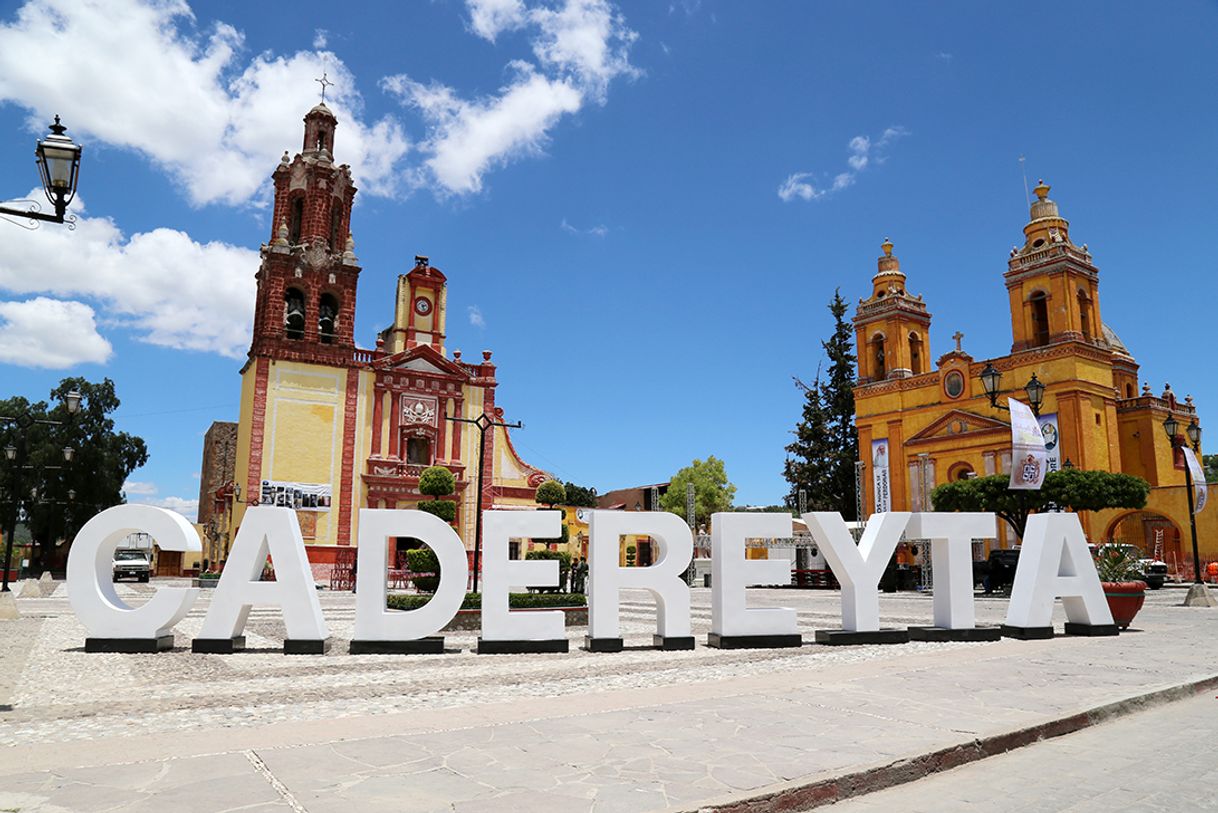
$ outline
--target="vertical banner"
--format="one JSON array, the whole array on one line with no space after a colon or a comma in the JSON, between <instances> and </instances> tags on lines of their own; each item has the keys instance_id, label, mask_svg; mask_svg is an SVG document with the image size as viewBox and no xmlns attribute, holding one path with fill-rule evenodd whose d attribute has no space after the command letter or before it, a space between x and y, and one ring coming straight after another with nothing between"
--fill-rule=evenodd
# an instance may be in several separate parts
<instances>
[{"instance_id":1,"label":"vertical banner","mask_svg":"<svg viewBox=\"0 0 1218 813\"><path fill-rule=\"evenodd\" d=\"M887 439L872 440L873 480L875 497L874 501L875 513L883 513L891 511L891 500L889 470L889 444Z\"/></svg>"},{"instance_id":2,"label":"vertical banner","mask_svg":"<svg viewBox=\"0 0 1218 813\"><path fill-rule=\"evenodd\" d=\"M1205 507L1207 500L1207 487L1204 472L1193 450L1183 445L1182 450L1191 475L1194 491L1194 514L1200 513Z\"/></svg>"},{"instance_id":3,"label":"vertical banner","mask_svg":"<svg viewBox=\"0 0 1218 813\"><path fill-rule=\"evenodd\" d=\"M1039 415L1038 421L1044 441L1045 448L1047 455L1047 472L1059 471L1062 467L1061 452L1059 437L1058 414Z\"/></svg>"},{"instance_id":4,"label":"vertical banner","mask_svg":"<svg viewBox=\"0 0 1218 813\"><path fill-rule=\"evenodd\" d=\"M1013 398L1009 398L1008 402L1012 418L1011 426L1012 436L1012 459L1009 489L1038 490L1042 485L1046 473L1048 458L1044 436L1036 417L1028 406Z\"/></svg>"},{"instance_id":5,"label":"vertical banner","mask_svg":"<svg viewBox=\"0 0 1218 813\"><path fill-rule=\"evenodd\" d=\"M694 483L687 483L686 494L686 504L687 522L690 528L696 531L696 497Z\"/></svg>"}]
</instances>

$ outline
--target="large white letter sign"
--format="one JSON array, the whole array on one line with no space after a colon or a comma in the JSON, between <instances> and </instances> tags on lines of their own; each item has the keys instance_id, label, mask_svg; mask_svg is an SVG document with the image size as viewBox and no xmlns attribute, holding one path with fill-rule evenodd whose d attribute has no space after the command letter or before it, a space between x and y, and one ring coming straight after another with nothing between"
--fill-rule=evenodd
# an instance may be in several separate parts
<instances>
[{"instance_id":1,"label":"large white letter sign","mask_svg":"<svg viewBox=\"0 0 1218 813\"><path fill-rule=\"evenodd\" d=\"M1055 599L1061 597L1067 618L1066 633L1085 635L1116 635L1118 631L1110 612L1078 516L1073 513L1038 513L1028 517L1021 547L1003 634L1018 638L1049 638L1053 637L1052 616Z\"/></svg>"},{"instance_id":2,"label":"large white letter sign","mask_svg":"<svg viewBox=\"0 0 1218 813\"><path fill-rule=\"evenodd\" d=\"M250 609L256 605L280 607L287 630L283 650L285 654L323 654L328 648L328 629L322 613L296 515L290 508L259 506L246 511L204 621L200 636L191 643L195 652L228 653L244 647L243 633ZM275 569L276 581L259 581L269 554Z\"/></svg>"},{"instance_id":3,"label":"large white letter sign","mask_svg":"<svg viewBox=\"0 0 1218 813\"><path fill-rule=\"evenodd\" d=\"M481 620L482 629L477 648L480 653L567 652L570 645L565 635L565 620L563 611L509 611L510 586L553 587L560 584L559 564L556 560L514 561L509 560L509 540L515 538L559 538L561 534L561 511L508 511L490 510L483 513L483 538Z\"/></svg>"},{"instance_id":4,"label":"large white letter sign","mask_svg":"<svg viewBox=\"0 0 1218 813\"><path fill-rule=\"evenodd\" d=\"M623 588L648 589L655 598L657 606L657 631L652 644L663 650L694 649L690 623L690 595L684 576L694 555L691 529L677 515L665 512L593 511L589 524L590 583L589 588L589 631L585 647L591 651L621 651L624 645L620 630L619 591ZM620 539L626 535L646 535L659 543L660 558L649 567L619 567Z\"/></svg>"},{"instance_id":5,"label":"large white letter sign","mask_svg":"<svg viewBox=\"0 0 1218 813\"><path fill-rule=\"evenodd\" d=\"M198 534L184 517L170 510L144 505L125 504L109 508L90 519L75 537L69 553L67 565L67 587L70 603L78 619L87 631L86 652L155 652L173 648L173 628L188 612L200 592L197 588L160 588L141 607L131 608L119 598L113 583L113 561L116 548L130 534L140 532L149 534L161 550L188 552L202 550Z\"/></svg>"},{"instance_id":6,"label":"large white letter sign","mask_svg":"<svg viewBox=\"0 0 1218 813\"><path fill-rule=\"evenodd\" d=\"M976 628L975 619L972 544L975 539L991 539L996 537L997 522L994 513L917 513L912 516L906 530L906 537L930 541L933 578L933 627L913 627L909 629L910 637L917 640L950 641L998 640L1002 635L999 627Z\"/></svg>"},{"instance_id":7,"label":"large white letter sign","mask_svg":"<svg viewBox=\"0 0 1218 813\"><path fill-rule=\"evenodd\" d=\"M399 654L418 653L441 654L444 648L444 637L434 635L451 621L463 603L469 568L464 545L452 527L434 515L418 510L360 509L359 520L356 607L354 637L349 646L350 654ZM424 606L408 611L389 611L386 606L387 551L392 537L412 537L421 540L435 553L440 565L440 581L435 593Z\"/></svg>"},{"instance_id":8,"label":"large white letter sign","mask_svg":"<svg viewBox=\"0 0 1218 813\"><path fill-rule=\"evenodd\" d=\"M795 610L786 608L746 608L745 588L754 585L790 584L790 564L788 560L749 560L745 558L745 541L749 538L789 538L792 532L790 515L783 514L715 513L712 517L712 580L711 584L712 626L707 645L719 648L759 648L798 647L802 645Z\"/></svg>"},{"instance_id":9,"label":"large white letter sign","mask_svg":"<svg viewBox=\"0 0 1218 813\"><path fill-rule=\"evenodd\" d=\"M817 630L816 641L825 644L900 643L908 641L908 631L904 629L880 630L878 589L879 581L892 557L910 517L909 512L889 512L874 514L867 521L860 542L856 545L841 515L835 512L809 512L802 516L841 586L843 630Z\"/></svg>"}]
</instances>

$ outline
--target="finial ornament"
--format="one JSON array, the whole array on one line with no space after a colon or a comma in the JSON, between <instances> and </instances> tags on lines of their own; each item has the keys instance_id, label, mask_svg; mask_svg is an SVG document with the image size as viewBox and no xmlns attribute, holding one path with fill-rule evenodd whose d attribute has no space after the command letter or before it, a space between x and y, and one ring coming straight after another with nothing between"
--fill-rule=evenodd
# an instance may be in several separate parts
<instances>
[{"instance_id":1,"label":"finial ornament","mask_svg":"<svg viewBox=\"0 0 1218 813\"><path fill-rule=\"evenodd\" d=\"M890 239L886 237L881 247L886 258L892 256L893 246L894 245Z\"/></svg>"},{"instance_id":2,"label":"finial ornament","mask_svg":"<svg viewBox=\"0 0 1218 813\"><path fill-rule=\"evenodd\" d=\"M327 87L336 85L334 83L329 81L327 72L323 71L323 77L313 80L321 84L321 102L324 104L326 97L326 91Z\"/></svg>"},{"instance_id":3,"label":"finial ornament","mask_svg":"<svg viewBox=\"0 0 1218 813\"><path fill-rule=\"evenodd\" d=\"M1037 185L1033 190L1033 191L1041 202L1046 199L1051 187L1045 183L1043 179L1038 179Z\"/></svg>"},{"instance_id":4,"label":"finial ornament","mask_svg":"<svg viewBox=\"0 0 1218 813\"><path fill-rule=\"evenodd\" d=\"M274 242L274 245L279 246L285 246L289 245L289 229L286 221L282 221L277 231L277 238Z\"/></svg>"},{"instance_id":5,"label":"finial ornament","mask_svg":"<svg viewBox=\"0 0 1218 813\"><path fill-rule=\"evenodd\" d=\"M290 158L289 153L286 149L281 158L281 164L286 165L290 163Z\"/></svg>"}]
</instances>

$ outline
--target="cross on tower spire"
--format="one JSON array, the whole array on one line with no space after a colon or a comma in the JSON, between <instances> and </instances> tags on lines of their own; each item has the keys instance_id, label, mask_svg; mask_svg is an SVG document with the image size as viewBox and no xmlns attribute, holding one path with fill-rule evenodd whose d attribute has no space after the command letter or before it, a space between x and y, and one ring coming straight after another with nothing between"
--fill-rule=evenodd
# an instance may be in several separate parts
<instances>
[{"instance_id":1,"label":"cross on tower spire","mask_svg":"<svg viewBox=\"0 0 1218 813\"><path fill-rule=\"evenodd\" d=\"M321 100L324 104L326 91L328 86L334 86L335 83L328 81L328 77L327 72L323 71L323 77L313 80L321 84Z\"/></svg>"}]
</instances>

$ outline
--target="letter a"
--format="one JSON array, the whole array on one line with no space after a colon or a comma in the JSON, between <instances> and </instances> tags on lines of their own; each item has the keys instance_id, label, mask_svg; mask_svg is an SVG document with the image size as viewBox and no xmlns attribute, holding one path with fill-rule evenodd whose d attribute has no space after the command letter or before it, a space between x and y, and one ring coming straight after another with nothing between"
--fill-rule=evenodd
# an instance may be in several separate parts
<instances>
[{"instance_id":1,"label":"letter a","mask_svg":"<svg viewBox=\"0 0 1218 813\"><path fill-rule=\"evenodd\" d=\"M1003 634L1020 638L1051 638L1053 634L1052 618L1055 599L1061 597L1067 619L1066 634L1101 635L1117 634L1078 516L1072 513L1037 513L1028 517Z\"/></svg>"}]
</instances>

